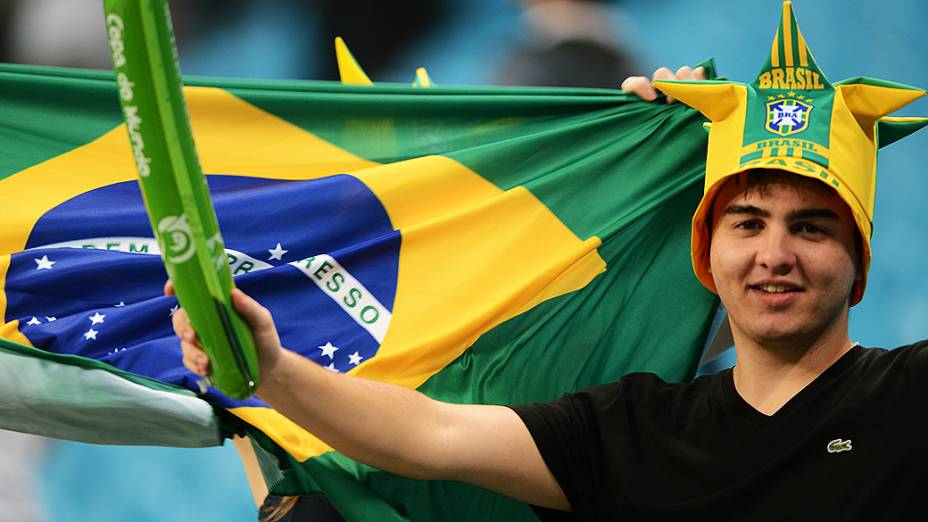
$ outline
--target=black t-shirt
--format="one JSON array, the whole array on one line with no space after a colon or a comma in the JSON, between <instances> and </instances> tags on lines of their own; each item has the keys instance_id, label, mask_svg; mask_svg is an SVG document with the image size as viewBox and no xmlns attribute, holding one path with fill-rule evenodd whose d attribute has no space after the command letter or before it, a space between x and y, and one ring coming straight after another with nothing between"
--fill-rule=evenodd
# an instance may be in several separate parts
<instances>
[{"instance_id":1,"label":"black t-shirt","mask_svg":"<svg viewBox=\"0 0 928 522\"><path fill-rule=\"evenodd\" d=\"M536 512L544 520L722 520L745 521L774 520L928 520L928 341L894 350L853 348L770 417L754 410L734 389L731 369L684 384L667 383L652 374L630 374L617 383L594 387L551 402L513 407L530 431L544 459L564 491L575 513L571 516L538 508Z\"/></svg>"}]
</instances>

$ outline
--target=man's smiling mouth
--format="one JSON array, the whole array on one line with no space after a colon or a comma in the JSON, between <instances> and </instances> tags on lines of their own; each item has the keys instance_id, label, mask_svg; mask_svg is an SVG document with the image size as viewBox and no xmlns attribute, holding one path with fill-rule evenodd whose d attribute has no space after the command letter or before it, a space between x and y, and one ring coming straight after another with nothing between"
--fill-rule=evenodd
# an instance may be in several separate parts
<instances>
[{"instance_id":1,"label":"man's smiling mouth","mask_svg":"<svg viewBox=\"0 0 928 522\"><path fill-rule=\"evenodd\" d=\"M792 284L782 283L760 283L758 284L749 285L749 288L761 291L765 293L777 294L791 292L801 292L802 288Z\"/></svg>"}]
</instances>

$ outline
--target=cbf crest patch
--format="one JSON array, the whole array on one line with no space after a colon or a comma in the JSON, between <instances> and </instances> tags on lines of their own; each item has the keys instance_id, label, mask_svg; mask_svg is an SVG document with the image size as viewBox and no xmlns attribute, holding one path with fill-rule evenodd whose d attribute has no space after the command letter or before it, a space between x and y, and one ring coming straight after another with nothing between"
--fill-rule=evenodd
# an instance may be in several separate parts
<instances>
[{"instance_id":1,"label":"cbf crest patch","mask_svg":"<svg viewBox=\"0 0 928 522\"><path fill-rule=\"evenodd\" d=\"M808 128L810 115L813 107L809 104L795 99L783 99L766 103L766 129L781 136L788 136L802 131Z\"/></svg>"}]
</instances>

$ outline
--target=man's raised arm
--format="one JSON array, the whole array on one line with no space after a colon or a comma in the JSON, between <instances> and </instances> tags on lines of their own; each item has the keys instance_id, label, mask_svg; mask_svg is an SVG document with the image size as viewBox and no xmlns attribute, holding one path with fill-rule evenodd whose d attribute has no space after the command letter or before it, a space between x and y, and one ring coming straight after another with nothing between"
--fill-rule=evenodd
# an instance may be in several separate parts
<instances>
[{"instance_id":1,"label":"man's raised arm","mask_svg":"<svg viewBox=\"0 0 928 522\"><path fill-rule=\"evenodd\" d=\"M282 347L270 311L236 288L232 294L233 304L253 330L261 367L259 396L276 410L349 457L380 469L415 479L443 479L464 481L535 505L564 510L570 509L568 501L540 454L526 426L514 411L502 406L450 404L434 400L416 391L394 385L331 372ZM175 332L181 340L185 366L200 376L209 373L209 363L184 312L180 309L173 318ZM170 282L164 287L167 294L174 294Z\"/></svg>"}]
</instances>

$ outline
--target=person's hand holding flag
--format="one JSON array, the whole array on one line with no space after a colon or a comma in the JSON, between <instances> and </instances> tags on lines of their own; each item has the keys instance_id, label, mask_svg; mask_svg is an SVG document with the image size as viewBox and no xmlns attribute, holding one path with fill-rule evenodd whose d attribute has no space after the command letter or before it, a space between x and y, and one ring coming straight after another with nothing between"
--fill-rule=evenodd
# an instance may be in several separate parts
<instances>
[{"instance_id":1,"label":"person's hand holding flag","mask_svg":"<svg viewBox=\"0 0 928 522\"><path fill-rule=\"evenodd\" d=\"M701 65L694 68L687 66L681 66L675 73L666 67L660 67L653 73L650 80L645 76L632 76L625 79L620 86L623 92L634 94L646 101L653 101L657 99L658 93L653 84L654 81L663 80L706 80L707 78L705 70ZM667 103L673 103L675 100L669 94L667 97Z\"/></svg>"}]
</instances>

